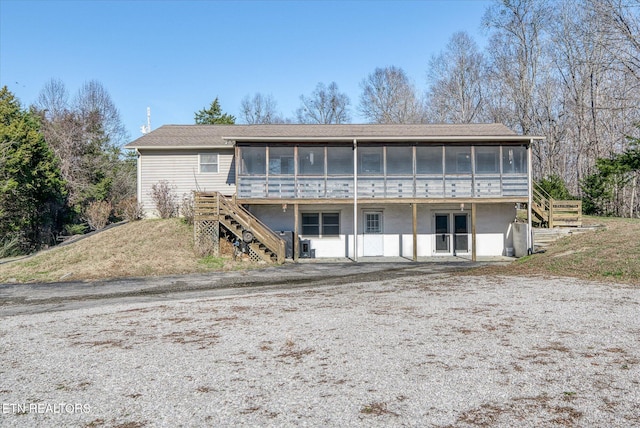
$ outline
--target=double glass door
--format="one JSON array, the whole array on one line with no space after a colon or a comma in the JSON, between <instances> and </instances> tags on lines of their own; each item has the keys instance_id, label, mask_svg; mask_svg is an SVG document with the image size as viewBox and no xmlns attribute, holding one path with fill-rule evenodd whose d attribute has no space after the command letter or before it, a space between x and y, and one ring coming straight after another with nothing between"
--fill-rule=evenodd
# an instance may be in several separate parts
<instances>
[{"instance_id":1,"label":"double glass door","mask_svg":"<svg viewBox=\"0 0 640 428\"><path fill-rule=\"evenodd\" d=\"M443 255L455 255L458 253L469 253L468 213L454 213L452 214L435 214L435 253Z\"/></svg>"}]
</instances>

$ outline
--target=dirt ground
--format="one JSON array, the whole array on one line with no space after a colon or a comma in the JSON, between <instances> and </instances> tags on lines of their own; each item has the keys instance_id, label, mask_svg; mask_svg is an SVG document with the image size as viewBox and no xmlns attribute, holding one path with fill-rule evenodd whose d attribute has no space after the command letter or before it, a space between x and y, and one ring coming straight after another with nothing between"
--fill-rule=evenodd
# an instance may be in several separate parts
<instances>
[{"instance_id":1,"label":"dirt ground","mask_svg":"<svg viewBox=\"0 0 640 428\"><path fill-rule=\"evenodd\" d=\"M125 283L75 284L57 287L32 285L26 293L0 286L0 365L1 426L291 426L640 426L640 289L564 278L481 276L458 276L459 266L410 265L386 266L323 265L214 276L141 280Z\"/></svg>"}]
</instances>

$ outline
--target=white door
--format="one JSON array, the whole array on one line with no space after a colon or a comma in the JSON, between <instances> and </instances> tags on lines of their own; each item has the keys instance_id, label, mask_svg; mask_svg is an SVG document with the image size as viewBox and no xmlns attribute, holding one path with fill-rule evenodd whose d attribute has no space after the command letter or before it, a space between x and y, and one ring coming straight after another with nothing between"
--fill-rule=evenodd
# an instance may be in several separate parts
<instances>
[{"instance_id":1,"label":"white door","mask_svg":"<svg viewBox=\"0 0 640 428\"><path fill-rule=\"evenodd\" d=\"M363 256L384 256L383 237L383 232L382 223L383 219L382 212L364 212L363 243Z\"/></svg>"}]
</instances>

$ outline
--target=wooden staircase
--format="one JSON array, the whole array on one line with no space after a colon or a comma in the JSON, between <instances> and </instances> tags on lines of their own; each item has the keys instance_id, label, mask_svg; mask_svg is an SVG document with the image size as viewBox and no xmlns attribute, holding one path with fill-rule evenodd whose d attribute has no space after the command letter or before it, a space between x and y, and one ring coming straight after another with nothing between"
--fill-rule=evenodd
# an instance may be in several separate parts
<instances>
[{"instance_id":1,"label":"wooden staircase","mask_svg":"<svg viewBox=\"0 0 640 428\"><path fill-rule=\"evenodd\" d=\"M247 244L251 258L280 264L284 263L285 255L285 242L267 226L243 207L235 203L234 199L226 197L218 192L195 192L194 222L213 222L214 228L222 226L239 240L243 241ZM220 233L218 229L214 236L219 240Z\"/></svg>"},{"instance_id":2,"label":"wooden staircase","mask_svg":"<svg viewBox=\"0 0 640 428\"><path fill-rule=\"evenodd\" d=\"M555 200L540 186L535 182L532 191L532 204L531 208L532 216L532 222L540 227L552 228L559 227L581 227L582 223L582 201L578 200Z\"/></svg>"}]
</instances>

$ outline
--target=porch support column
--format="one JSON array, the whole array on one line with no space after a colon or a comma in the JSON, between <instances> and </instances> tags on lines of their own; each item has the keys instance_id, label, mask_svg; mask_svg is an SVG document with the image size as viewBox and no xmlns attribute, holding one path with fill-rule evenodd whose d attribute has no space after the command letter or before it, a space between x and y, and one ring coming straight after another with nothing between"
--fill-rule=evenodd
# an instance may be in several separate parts
<instances>
[{"instance_id":1,"label":"porch support column","mask_svg":"<svg viewBox=\"0 0 640 428\"><path fill-rule=\"evenodd\" d=\"M357 262L358 260L357 230L358 223L357 200L357 185L358 187L357 178L357 139L353 139L353 169L354 167L353 176L354 193L353 202L353 231L354 241L353 245L354 251L354 261Z\"/></svg>"},{"instance_id":2,"label":"porch support column","mask_svg":"<svg viewBox=\"0 0 640 428\"><path fill-rule=\"evenodd\" d=\"M413 238L413 261L416 262L417 260L417 204L413 202L412 206L412 210Z\"/></svg>"},{"instance_id":3,"label":"porch support column","mask_svg":"<svg viewBox=\"0 0 640 428\"><path fill-rule=\"evenodd\" d=\"M295 202L294 207L294 225L293 248L293 258L294 262L298 262L299 252L299 240L298 236L299 232L299 220L298 222L299 214L299 204Z\"/></svg>"},{"instance_id":4,"label":"porch support column","mask_svg":"<svg viewBox=\"0 0 640 428\"><path fill-rule=\"evenodd\" d=\"M477 239L476 238L476 206L477 204L475 202L471 204L471 221L472 255L472 260L473 262L477 261L476 246Z\"/></svg>"}]
</instances>

